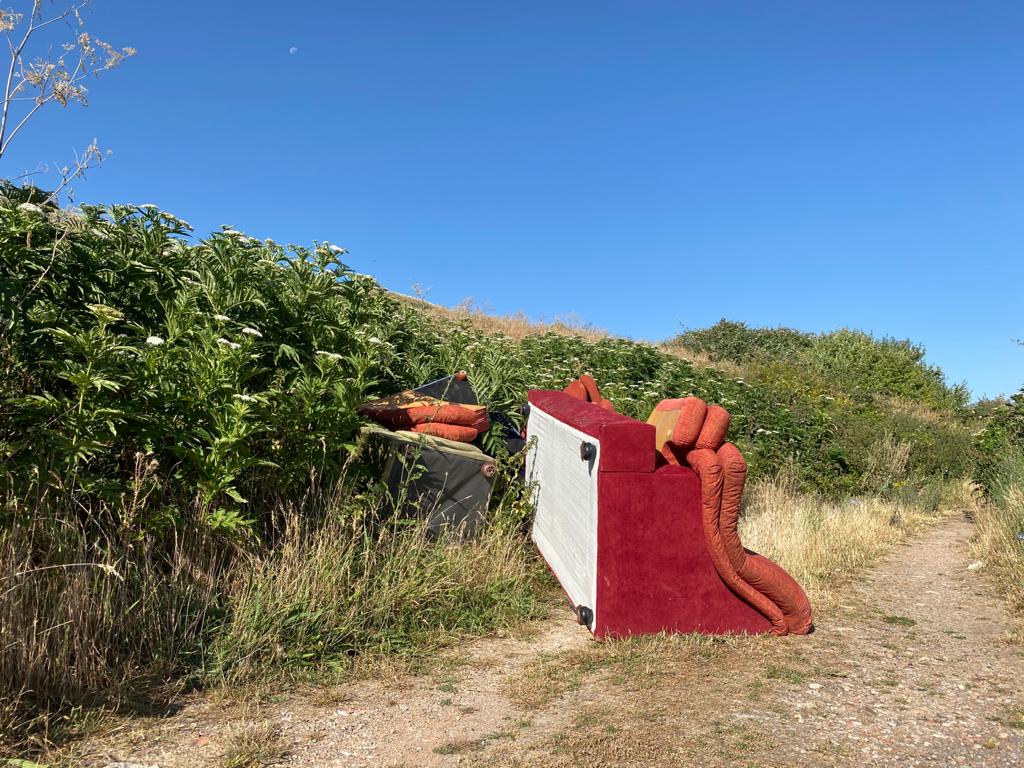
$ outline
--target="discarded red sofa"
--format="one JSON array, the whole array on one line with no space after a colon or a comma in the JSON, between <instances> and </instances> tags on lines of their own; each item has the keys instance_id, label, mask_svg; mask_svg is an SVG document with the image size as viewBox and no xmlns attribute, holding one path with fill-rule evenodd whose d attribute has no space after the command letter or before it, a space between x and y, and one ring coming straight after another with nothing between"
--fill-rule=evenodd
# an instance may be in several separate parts
<instances>
[{"instance_id":1,"label":"discarded red sofa","mask_svg":"<svg viewBox=\"0 0 1024 768\"><path fill-rule=\"evenodd\" d=\"M578 619L598 638L669 632L804 634L812 629L810 604L800 586L776 564L743 548L735 530L746 467L738 450L724 441L729 414L696 398L664 402L645 424L565 392L534 390L529 393L527 478L536 488L533 540L573 604Z\"/></svg>"}]
</instances>

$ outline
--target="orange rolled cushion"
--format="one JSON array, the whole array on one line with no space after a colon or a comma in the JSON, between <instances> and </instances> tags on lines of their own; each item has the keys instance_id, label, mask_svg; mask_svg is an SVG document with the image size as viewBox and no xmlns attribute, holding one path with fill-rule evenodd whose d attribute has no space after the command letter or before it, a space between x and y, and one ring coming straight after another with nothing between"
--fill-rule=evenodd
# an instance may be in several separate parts
<instances>
[{"instance_id":1,"label":"orange rolled cushion","mask_svg":"<svg viewBox=\"0 0 1024 768\"><path fill-rule=\"evenodd\" d=\"M472 442L481 433L472 427L434 422L414 425L411 429L411 431L460 442Z\"/></svg>"},{"instance_id":2,"label":"orange rolled cushion","mask_svg":"<svg viewBox=\"0 0 1024 768\"><path fill-rule=\"evenodd\" d=\"M699 449L717 450L723 443L727 434L730 422L730 415L728 411L720 406L712 405L707 408L707 414L695 447Z\"/></svg>"},{"instance_id":3,"label":"orange rolled cushion","mask_svg":"<svg viewBox=\"0 0 1024 768\"><path fill-rule=\"evenodd\" d=\"M773 602L783 614L788 632L794 634L807 634L813 625L813 615L809 600L800 585L782 568L770 560L743 547L738 534L738 522L741 500L745 482L746 464L740 451L732 443L725 443L716 453L722 469L722 489L719 525L722 546L732 566L740 578Z\"/></svg>"},{"instance_id":4,"label":"orange rolled cushion","mask_svg":"<svg viewBox=\"0 0 1024 768\"><path fill-rule=\"evenodd\" d=\"M458 404L406 391L389 397L363 404L357 410L359 414L372 419L392 429L409 429L417 424L438 423L471 427L480 432L486 431L490 425L485 406Z\"/></svg>"},{"instance_id":5,"label":"orange rolled cushion","mask_svg":"<svg viewBox=\"0 0 1024 768\"><path fill-rule=\"evenodd\" d=\"M720 529L720 513L723 485L723 472L717 454L709 449L697 449L686 454L686 462L696 472L701 483L701 491L703 524L706 544L714 566L723 582L739 597L768 619L772 625L771 634L784 635L788 630L787 622L782 612L774 602L742 579L732 564L724 546Z\"/></svg>"},{"instance_id":6,"label":"orange rolled cushion","mask_svg":"<svg viewBox=\"0 0 1024 768\"><path fill-rule=\"evenodd\" d=\"M603 397L595 380L591 376L584 374L577 379L572 381L565 387L563 391L573 397L580 400L593 403L610 412L615 412L614 405L608 400Z\"/></svg>"}]
</instances>

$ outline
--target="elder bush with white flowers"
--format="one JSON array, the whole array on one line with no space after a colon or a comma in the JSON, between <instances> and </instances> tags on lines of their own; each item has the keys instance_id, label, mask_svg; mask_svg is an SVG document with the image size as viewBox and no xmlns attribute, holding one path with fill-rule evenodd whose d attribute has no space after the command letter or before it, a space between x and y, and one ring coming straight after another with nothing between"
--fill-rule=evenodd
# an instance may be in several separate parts
<instances>
[{"instance_id":1,"label":"elder bush with white flowers","mask_svg":"<svg viewBox=\"0 0 1024 768\"><path fill-rule=\"evenodd\" d=\"M3 403L0 424L0 479L9 506L46 496L72 498L78 506L113 505L139 490L132 470L139 453L157 465L146 481L151 525L190 517L214 528L234 527L255 517L249 500L274 501L302 493L311 480L337 476L358 424L354 406L369 394L406 385L408 372L397 349L408 346L407 313L368 278L356 276L338 258L344 251L336 247L288 248L255 240L227 228L196 245L188 242L186 223L151 206L84 207L79 215L26 203L0 208L0 322L2 326Z\"/></svg>"}]
</instances>

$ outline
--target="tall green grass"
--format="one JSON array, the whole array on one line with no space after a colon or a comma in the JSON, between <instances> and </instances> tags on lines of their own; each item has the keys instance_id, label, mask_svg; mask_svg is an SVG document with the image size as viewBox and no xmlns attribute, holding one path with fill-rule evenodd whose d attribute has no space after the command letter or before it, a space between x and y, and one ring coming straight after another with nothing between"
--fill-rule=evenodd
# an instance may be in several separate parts
<instances>
[{"instance_id":1,"label":"tall green grass","mask_svg":"<svg viewBox=\"0 0 1024 768\"><path fill-rule=\"evenodd\" d=\"M228 543L201 527L142 534L112 523L102 527L75 521L74 515L15 522L0 530L0 747L22 745L29 735L38 742L60 741L72 731L79 706L134 710L158 708L185 685L247 682L272 677L338 676L386 656L418 654L461 637L512 626L545 613L548 603L540 561L527 547L521 524L523 499L512 489L477 538L466 542L453 533L429 542L418 521L380 514L382 498L345 480L302 505L278 509L276 541L270 546L253 541Z\"/></svg>"}]
</instances>

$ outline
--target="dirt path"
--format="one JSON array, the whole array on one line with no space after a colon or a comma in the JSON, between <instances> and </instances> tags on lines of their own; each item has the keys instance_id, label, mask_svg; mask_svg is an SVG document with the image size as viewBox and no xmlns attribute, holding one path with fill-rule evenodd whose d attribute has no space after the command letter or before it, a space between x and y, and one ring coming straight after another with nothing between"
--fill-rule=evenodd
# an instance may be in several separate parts
<instances>
[{"instance_id":1,"label":"dirt path","mask_svg":"<svg viewBox=\"0 0 1024 768\"><path fill-rule=\"evenodd\" d=\"M523 639L489 639L472 644L438 673L388 682L355 683L312 695L242 707L236 703L194 702L174 717L111 735L79 756L83 766L130 759L150 766L243 765L329 766L652 766L1024 766L1024 650L1004 641L1011 621L983 572L968 571L970 524L955 519L899 548L819 617L817 633L803 638L659 638L598 645L562 611Z\"/></svg>"}]
</instances>

